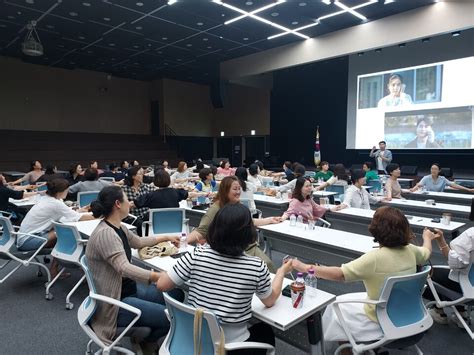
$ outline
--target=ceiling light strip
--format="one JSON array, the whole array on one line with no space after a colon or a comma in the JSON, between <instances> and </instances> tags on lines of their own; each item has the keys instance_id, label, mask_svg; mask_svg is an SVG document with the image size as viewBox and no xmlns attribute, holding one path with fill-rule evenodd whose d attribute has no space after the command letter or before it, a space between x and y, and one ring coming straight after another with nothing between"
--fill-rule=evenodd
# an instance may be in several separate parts
<instances>
[{"instance_id":1,"label":"ceiling light strip","mask_svg":"<svg viewBox=\"0 0 474 355\"><path fill-rule=\"evenodd\" d=\"M320 17L313 23L294 29L294 31L300 31L308 28L313 27L319 24L321 20L322 20L342 14L348 12L350 12L346 10L341 10L336 12L325 15ZM349 9L353 11L363 7L377 3L377 0L370 0L362 4L349 8ZM267 39L269 40L290 34L291 33L287 31L275 35L269 36Z\"/></svg>"},{"instance_id":2,"label":"ceiling light strip","mask_svg":"<svg viewBox=\"0 0 474 355\"><path fill-rule=\"evenodd\" d=\"M256 20L277 28L283 31L294 34L295 35L305 39L309 39L309 37L300 33L280 25L255 15L245 11L241 9L225 3L220 0L211 0L215 3L240 13Z\"/></svg>"},{"instance_id":3,"label":"ceiling light strip","mask_svg":"<svg viewBox=\"0 0 474 355\"><path fill-rule=\"evenodd\" d=\"M266 10L273 7L285 2L287 1L285 0L278 0L278 1L257 9L250 12L248 13L253 15ZM231 23L235 22L244 18L248 17L248 15L242 15L227 21L223 24L227 25Z\"/></svg>"},{"instance_id":4,"label":"ceiling light strip","mask_svg":"<svg viewBox=\"0 0 474 355\"><path fill-rule=\"evenodd\" d=\"M368 20L367 19L367 18L358 12L349 7L337 0L334 3L335 5L349 13L355 16L364 21Z\"/></svg>"}]
</instances>

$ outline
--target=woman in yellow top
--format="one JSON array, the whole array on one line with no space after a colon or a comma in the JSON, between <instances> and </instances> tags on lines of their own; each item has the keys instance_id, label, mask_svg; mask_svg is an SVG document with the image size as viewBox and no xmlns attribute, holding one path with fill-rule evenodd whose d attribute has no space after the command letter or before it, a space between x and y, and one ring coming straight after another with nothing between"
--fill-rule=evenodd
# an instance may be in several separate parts
<instances>
[{"instance_id":1,"label":"woman in yellow top","mask_svg":"<svg viewBox=\"0 0 474 355\"><path fill-rule=\"evenodd\" d=\"M370 232L380 247L363 255L355 260L339 267L330 267L305 264L297 260L293 260L293 267L299 271L306 272L311 268L315 270L315 275L319 278L336 281L362 281L367 292L361 293L351 293L339 296L336 300L347 299L360 299L367 298L371 300L377 300L387 277L412 274L416 272L416 266L424 263L429 259L432 249L431 243L438 235L426 228L423 233L423 246L419 247L410 244L413 234L406 218L400 210L386 206L378 209L375 214L369 227ZM380 338L383 334L376 318L375 306L356 303L339 304L347 325L357 341L367 341ZM329 305L324 313L322 322L324 330L324 339L328 341L348 341L347 337L335 313L333 306Z\"/></svg>"}]
</instances>

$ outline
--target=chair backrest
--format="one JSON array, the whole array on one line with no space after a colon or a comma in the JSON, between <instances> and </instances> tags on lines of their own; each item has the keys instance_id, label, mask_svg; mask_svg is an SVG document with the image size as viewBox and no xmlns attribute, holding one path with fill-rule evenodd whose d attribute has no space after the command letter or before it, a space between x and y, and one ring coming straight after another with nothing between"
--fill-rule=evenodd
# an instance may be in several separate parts
<instances>
[{"instance_id":1,"label":"chair backrest","mask_svg":"<svg viewBox=\"0 0 474 355\"><path fill-rule=\"evenodd\" d=\"M326 191L332 192L336 192L338 195L334 196L337 197L342 201L344 198L344 197L346 186L342 185L331 185L326 188Z\"/></svg>"},{"instance_id":2,"label":"chair backrest","mask_svg":"<svg viewBox=\"0 0 474 355\"><path fill-rule=\"evenodd\" d=\"M307 177L314 178L316 174L316 172L312 171L306 171L304 177Z\"/></svg>"},{"instance_id":3,"label":"chair backrest","mask_svg":"<svg viewBox=\"0 0 474 355\"><path fill-rule=\"evenodd\" d=\"M2 216L0 216L0 252L8 252L15 242L15 239L13 231L13 227L11 222L9 218Z\"/></svg>"},{"instance_id":4,"label":"chair backrest","mask_svg":"<svg viewBox=\"0 0 474 355\"><path fill-rule=\"evenodd\" d=\"M78 264L80 263L80 259L84 251L84 244L80 244L81 237L79 232L75 226L71 226L62 224L61 223L53 222L53 226L57 237L57 241L55 246L51 253L52 256L59 259Z\"/></svg>"},{"instance_id":5,"label":"chair backrest","mask_svg":"<svg viewBox=\"0 0 474 355\"><path fill-rule=\"evenodd\" d=\"M113 182L115 181L115 178L113 177L100 177L98 180L102 181Z\"/></svg>"},{"instance_id":6,"label":"chair backrest","mask_svg":"<svg viewBox=\"0 0 474 355\"><path fill-rule=\"evenodd\" d=\"M205 204L206 200L206 196L198 196L197 199L198 203L201 204Z\"/></svg>"},{"instance_id":7,"label":"chair backrest","mask_svg":"<svg viewBox=\"0 0 474 355\"><path fill-rule=\"evenodd\" d=\"M402 177L403 175L416 176L418 172L418 167L416 166L403 166L400 168Z\"/></svg>"},{"instance_id":8,"label":"chair backrest","mask_svg":"<svg viewBox=\"0 0 474 355\"><path fill-rule=\"evenodd\" d=\"M89 191L85 192L78 192L77 199L78 204L81 208L82 207L89 205L94 201L98 199L97 198L99 193L99 191Z\"/></svg>"},{"instance_id":9,"label":"chair backrest","mask_svg":"<svg viewBox=\"0 0 474 355\"><path fill-rule=\"evenodd\" d=\"M178 233L182 233L185 216L185 209L177 208L164 208L160 209L149 209L149 219L151 223L152 233L155 234Z\"/></svg>"},{"instance_id":10,"label":"chair backrest","mask_svg":"<svg viewBox=\"0 0 474 355\"><path fill-rule=\"evenodd\" d=\"M43 184L43 185L38 186L37 191L39 192L43 191L47 191L47 184Z\"/></svg>"},{"instance_id":11,"label":"chair backrest","mask_svg":"<svg viewBox=\"0 0 474 355\"><path fill-rule=\"evenodd\" d=\"M194 354L194 339L193 335L194 323L194 318L196 310L194 307L181 303L164 292L164 297L171 320L171 324L169 333L163 345L168 350L170 354ZM216 317L211 311L203 310L202 329L202 355L215 355L215 344L220 341L221 330Z\"/></svg>"},{"instance_id":12,"label":"chair backrest","mask_svg":"<svg viewBox=\"0 0 474 355\"><path fill-rule=\"evenodd\" d=\"M470 251L470 265L465 269L464 270L460 270L459 277L459 283L463 292L463 296L472 300L474 300L474 266L473 268L474 260L474 251Z\"/></svg>"},{"instance_id":13,"label":"chair backrest","mask_svg":"<svg viewBox=\"0 0 474 355\"><path fill-rule=\"evenodd\" d=\"M244 198L240 198L240 203L247 207L249 209L251 209L251 203L250 199Z\"/></svg>"},{"instance_id":14,"label":"chair backrest","mask_svg":"<svg viewBox=\"0 0 474 355\"><path fill-rule=\"evenodd\" d=\"M434 322L428 313L422 299L422 295L428 274L431 270L431 266L425 266L422 271L414 274L390 277L386 279L384 286L381 292L379 300L385 302L381 305L377 305L376 310L378 320L386 338L389 339L397 339L415 335L423 332L429 329Z\"/></svg>"},{"instance_id":15,"label":"chair backrest","mask_svg":"<svg viewBox=\"0 0 474 355\"><path fill-rule=\"evenodd\" d=\"M262 185L266 187L269 186L274 186L273 177L262 177L264 176L261 177Z\"/></svg>"},{"instance_id":16,"label":"chair backrest","mask_svg":"<svg viewBox=\"0 0 474 355\"><path fill-rule=\"evenodd\" d=\"M380 180L370 180L366 182L368 186L372 186L374 188L371 191L379 193L382 189L382 184Z\"/></svg>"}]
</instances>

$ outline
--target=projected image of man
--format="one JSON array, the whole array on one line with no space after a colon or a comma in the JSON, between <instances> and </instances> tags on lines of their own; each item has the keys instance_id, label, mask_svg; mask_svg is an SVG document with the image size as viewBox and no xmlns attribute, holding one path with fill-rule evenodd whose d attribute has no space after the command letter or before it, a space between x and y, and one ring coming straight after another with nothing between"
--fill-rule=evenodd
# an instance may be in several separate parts
<instances>
[{"instance_id":1,"label":"projected image of man","mask_svg":"<svg viewBox=\"0 0 474 355\"><path fill-rule=\"evenodd\" d=\"M402 76L398 74L394 74L390 76L387 86L387 89L389 93L388 95L379 100L378 105L379 108L390 107L402 106L414 104L413 103L411 96L405 93L404 92L405 85L403 83Z\"/></svg>"},{"instance_id":2,"label":"projected image of man","mask_svg":"<svg viewBox=\"0 0 474 355\"><path fill-rule=\"evenodd\" d=\"M442 148L440 144L435 141L435 134L432 127L433 125L433 117L429 116L418 118L416 126L416 137L404 147L406 148L416 148L420 149L431 148Z\"/></svg>"}]
</instances>

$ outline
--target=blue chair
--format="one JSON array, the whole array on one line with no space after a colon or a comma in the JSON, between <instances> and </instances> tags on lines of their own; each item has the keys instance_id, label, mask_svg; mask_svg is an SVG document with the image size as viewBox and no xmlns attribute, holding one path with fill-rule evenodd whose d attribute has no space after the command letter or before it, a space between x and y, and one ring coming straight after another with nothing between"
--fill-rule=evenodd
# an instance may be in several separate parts
<instances>
[{"instance_id":1,"label":"blue chair","mask_svg":"<svg viewBox=\"0 0 474 355\"><path fill-rule=\"evenodd\" d=\"M47 183L43 184L37 187L37 190L38 192L47 191L47 184L45 184Z\"/></svg>"},{"instance_id":2,"label":"blue chair","mask_svg":"<svg viewBox=\"0 0 474 355\"><path fill-rule=\"evenodd\" d=\"M334 303L334 309L348 338L350 343L339 346L334 354L339 354L342 349L352 347L352 351L356 354L360 354L366 351L373 352L372 350L380 347L401 349L414 346L418 354L423 354L416 344L424 334L432 325L433 321L422 301L422 295L427 278L432 267L425 266L422 271L411 275L397 276L387 278L381 292L378 300L359 299L347 300L336 300ZM374 341L369 343L361 343L357 344L346 323L339 307L340 303L362 303L375 305L377 318L384 336L380 339L374 339Z\"/></svg>"},{"instance_id":3,"label":"blue chair","mask_svg":"<svg viewBox=\"0 0 474 355\"><path fill-rule=\"evenodd\" d=\"M87 241L82 239L76 227L53 222L54 229L57 237L57 242L51 253L62 267L55 278L49 283L46 289L46 293L50 295L50 299L52 299L52 295L49 290L67 268L81 268L80 259L84 252ZM66 298L66 309L70 310L73 309L74 305L70 300L72 295L82 283L85 278L84 274L68 294Z\"/></svg>"},{"instance_id":4,"label":"blue chair","mask_svg":"<svg viewBox=\"0 0 474 355\"><path fill-rule=\"evenodd\" d=\"M198 196L197 199L198 203L201 204L205 204L206 202L206 196Z\"/></svg>"},{"instance_id":5,"label":"blue chair","mask_svg":"<svg viewBox=\"0 0 474 355\"><path fill-rule=\"evenodd\" d=\"M342 202L344 199L345 190L347 187L348 186L338 185L331 185L327 187L326 186L326 191L332 192L336 192L338 194L335 196L335 200L336 198L338 199Z\"/></svg>"},{"instance_id":6,"label":"blue chair","mask_svg":"<svg viewBox=\"0 0 474 355\"><path fill-rule=\"evenodd\" d=\"M456 306L463 305L467 307L469 318L469 324L472 307L474 304L474 269L473 265L474 261L474 251L471 251L470 256L470 264L467 268L458 270L458 281L462 291L462 293L456 292L434 282L429 277L428 284L436 301L426 304L429 306L435 303L438 308L450 307L460 323L464 328L473 341L474 339L474 333L460 314ZM449 269L449 266L445 265L435 265L433 269ZM444 296L451 301L441 301L439 295L440 294Z\"/></svg>"},{"instance_id":7,"label":"blue chair","mask_svg":"<svg viewBox=\"0 0 474 355\"><path fill-rule=\"evenodd\" d=\"M312 171L306 171L304 177L314 178L316 174L316 172Z\"/></svg>"},{"instance_id":8,"label":"blue chair","mask_svg":"<svg viewBox=\"0 0 474 355\"><path fill-rule=\"evenodd\" d=\"M217 318L211 311L201 309L198 313L196 308L182 303L174 299L165 292L164 297L167 307L166 312L170 320L171 325L170 330L161 347L159 353L161 355L172 355L195 354L195 340L202 349L201 355L211 355L218 354L219 347L222 346L224 351L228 351L242 349L266 349L268 355L274 355L275 351L274 347L269 344L254 342L241 342L225 343L224 335ZM195 318L201 325L198 334L193 335Z\"/></svg>"},{"instance_id":9,"label":"blue chair","mask_svg":"<svg viewBox=\"0 0 474 355\"><path fill-rule=\"evenodd\" d=\"M368 187L369 186L371 186L373 187L371 192L374 191L372 192L378 193L382 191L382 182L379 180L371 180L367 182Z\"/></svg>"},{"instance_id":10,"label":"blue chair","mask_svg":"<svg viewBox=\"0 0 474 355\"><path fill-rule=\"evenodd\" d=\"M105 355L109 355L113 351L115 351L130 355L136 355L130 350L120 346L120 342L123 337L145 338L151 333L151 329L147 327L132 327L139 319L141 315L141 310L118 300L98 294L97 293L93 278L90 272L86 256L82 256L80 263L84 272L89 288L89 294L79 307L77 316L79 324L90 339L87 345L87 349L86 354L92 354L92 344L95 344L101 348L96 354L101 353ZM116 336L111 344L107 345L99 338L89 323L97 310L98 302L107 303L122 308L135 315L130 324L126 327L117 328Z\"/></svg>"},{"instance_id":11,"label":"blue chair","mask_svg":"<svg viewBox=\"0 0 474 355\"><path fill-rule=\"evenodd\" d=\"M27 235L34 238L40 238L39 236L23 233L16 232L9 218L2 216L0 218L0 258L6 261L0 266L0 270L6 267L10 262L16 262L19 264L0 280L0 285L4 282L15 272L22 266L27 267L31 265L35 265L39 267L38 276L42 276L41 269L46 273L48 281L46 285L51 281L51 276L48 268L44 264L39 261L37 257L41 255L49 255L52 249L45 249L44 247L47 243L47 239L42 243L38 249L29 251L19 251L16 246L16 237L19 235ZM48 299L48 294L46 294L46 298Z\"/></svg>"},{"instance_id":12,"label":"blue chair","mask_svg":"<svg viewBox=\"0 0 474 355\"><path fill-rule=\"evenodd\" d=\"M180 234L186 229L183 229L188 221L185 217L185 209L177 208L164 208L160 209L149 209L149 220L142 223L142 236L152 235L159 234Z\"/></svg>"},{"instance_id":13,"label":"blue chair","mask_svg":"<svg viewBox=\"0 0 474 355\"><path fill-rule=\"evenodd\" d=\"M78 192L77 199L78 204L80 208L90 205L93 201L97 200L97 199L99 192L100 191L89 191L87 192Z\"/></svg>"}]
</instances>

